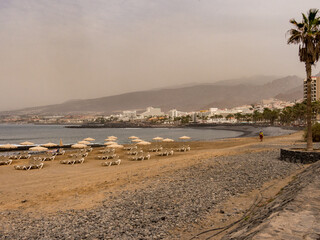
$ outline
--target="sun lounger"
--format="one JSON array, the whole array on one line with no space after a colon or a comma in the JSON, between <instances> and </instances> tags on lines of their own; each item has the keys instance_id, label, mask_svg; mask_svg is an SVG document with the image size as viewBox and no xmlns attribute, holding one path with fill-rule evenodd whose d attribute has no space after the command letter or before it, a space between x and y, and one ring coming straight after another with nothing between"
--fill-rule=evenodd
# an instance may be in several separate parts
<instances>
[{"instance_id":1,"label":"sun lounger","mask_svg":"<svg viewBox=\"0 0 320 240\"><path fill-rule=\"evenodd\" d=\"M31 154L24 154L26 155L22 155L21 154L20 159L29 159L31 156Z\"/></svg>"},{"instance_id":2,"label":"sun lounger","mask_svg":"<svg viewBox=\"0 0 320 240\"><path fill-rule=\"evenodd\" d=\"M167 156L175 154L174 153L174 151L172 150L170 151L159 152L155 155L160 156Z\"/></svg>"},{"instance_id":3,"label":"sun lounger","mask_svg":"<svg viewBox=\"0 0 320 240\"><path fill-rule=\"evenodd\" d=\"M86 150L85 148L86 152L92 152L93 150L93 148L87 148Z\"/></svg>"},{"instance_id":4,"label":"sun lounger","mask_svg":"<svg viewBox=\"0 0 320 240\"><path fill-rule=\"evenodd\" d=\"M119 160L113 161L112 160L111 165L120 165L121 161L121 159L117 159Z\"/></svg>"},{"instance_id":5,"label":"sun lounger","mask_svg":"<svg viewBox=\"0 0 320 240\"><path fill-rule=\"evenodd\" d=\"M126 154L130 155L136 155L144 153L143 152L143 150L139 150L141 151L131 151Z\"/></svg>"},{"instance_id":6,"label":"sun lounger","mask_svg":"<svg viewBox=\"0 0 320 240\"><path fill-rule=\"evenodd\" d=\"M130 147L125 147L124 150L131 151L138 148L136 147L138 146L128 146Z\"/></svg>"},{"instance_id":7,"label":"sun lounger","mask_svg":"<svg viewBox=\"0 0 320 240\"><path fill-rule=\"evenodd\" d=\"M114 153L115 151L115 149L112 149L106 148L102 150L99 150L99 153Z\"/></svg>"},{"instance_id":8,"label":"sun lounger","mask_svg":"<svg viewBox=\"0 0 320 240\"><path fill-rule=\"evenodd\" d=\"M63 164L75 164L76 160L76 159L72 160L61 160L60 163Z\"/></svg>"},{"instance_id":9,"label":"sun lounger","mask_svg":"<svg viewBox=\"0 0 320 240\"><path fill-rule=\"evenodd\" d=\"M146 160L150 159L151 155L150 157L150 154L146 155L141 155L132 157L129 159L136 161Z\"/></svg>"},{"instance_id":10,"label":"sun lounger","mask_svg":"<svg viewBox=\"0 0 320 240\"><path fill-rule=\"evenodd\" d=\"M53 161L55 158L55 156L50 156L52 157L43 157L41 161Z\"/></svg>"},{"instance_id":11,"label":"sun lounger","mask_svg":"<svg viewBox=\"0 0 320 240\"><path fill-rule=\"evenodd\" d=\"M131 151L126 154L131 155L137 155L139 153L135 151L136 152L131 152Z\"/></svg>"},{"instance_id":12,"label":"sun lounger","mask_svg":"<svg viewBox=\"0 0 320 240\"><path fill-rule=\"evenodd\" d=\"M67 164L71 165L80 163L81 165L84 161L84 158L80 158L82 159L76 159L62 160L59 162L62 164Z\"/></svg>"},{"instance_id":13,"label":"sun lounger","mask_svg":"<svg viewBox=\"0 0 320 240\"><path fill-rule=\"evenodd\" d=\"M144 156L142 155L138 156L137 155L136 160L140 161L143 160L144 160Z\"/></svg>"},{"instance_id":14,"label":"sun lounger","mask_svg":"<svg viewBox=\"0 0 320 240\"><path fill-rule=\"evenodd\" d=\"M65 150L61 149L60 148L59 152L56 152L56 155L64 155L65 154Z\"/></svg>"},{"instance_id":15,"label":"sun lounger","mask_svg":"<svg viewBox=\"0 0 320 240\"><path fill-rule=\"evenodd\" d=\"M163 148L161 147L159 148L157 148L149 149L149 152L157 152L162 151Z\"/></svg>"},{"instance_id":16,"label":"sun lounger","mask_svg":"<svg viewBox=\"0 0 320 240\"><path fill-rule=\"evenodd\" d=\"M18 165L14 166L14 169L19 170L23 170L38 169L42 169L44 165L44 163L40 163L38 164L22 165Z\"/></svg>"},{"instance_id":17,"label":"sun lounger","mask_svg":"<svg viewBox=\"0 0 320 240\"><path fill-rule=\"evenodd\" d=\"M84 158L80 158L82 159L75 160L75 164L78 163L82 164L84 162Z\"/></svg>"},{"instance_id":18,"label":"sun lounger","mask_svg":"<svg viewBox=\"0 0 320 240\"><path fill-rule=\"evenodd\" d=\"M10 160L2 161L0 161L0 165L10 165L12 162L11 158Z\"/></svg>"},{"instance_id":19,"label":"sun lounger","mask_svg":"<svg viewBox=\"0 0 320 240\"><path fill-rule=\"evenodd\" d=\"M102 163L102 166L107 166L116 165L120 165L121 161L121 159L119 159L115 161L111 161Z\"/></svg>"},{"instance_id":20,"label":"sun lounger","mask_svg":"<svg viewBox=\"0 0 320 240\"><path fill-rule=\"evenodd\" d=\"M111 166L111 162L105 162L101 164L103 165L101 166Z\"/></svg>"},{"instance_id":21,"label":"sun lounger","mask_svg":"<svg viewBox=\"0 0 320 240\"><path fill-rule=\"evenodd\" d=\"M159 152L155 155L158 156L168 156L168 153L166 152Z\"/></svg>"},{"instance_id":22,"label":"sun lounger","mask_svg":"<svg viewBox=\"0 0 320 240\"><path fill-rule=\"evenodd\" d=\"M115 154L111 155L98 156L98 159L103 160L113 159L117 157L117 155Z\"/></svg>"}]
</instances>

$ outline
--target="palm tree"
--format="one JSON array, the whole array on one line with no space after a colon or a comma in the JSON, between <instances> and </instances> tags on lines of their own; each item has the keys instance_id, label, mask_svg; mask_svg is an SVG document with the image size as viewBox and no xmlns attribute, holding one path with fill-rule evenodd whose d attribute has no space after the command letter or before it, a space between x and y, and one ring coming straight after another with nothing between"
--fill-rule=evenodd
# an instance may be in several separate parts
<instances>
[{"instance_id":1,"label":"palm tree","mask_svg":"<svg viewBox=\"0 0 320 240\"><path fill-rule=\"evenodd\" d=\"M319 10L317 9L310 9L306 15L302 13L302 22L298 22L294 19L291 19L290 22L294 27L287 32L291 35L290 36L287 42L289 44L299 44L299 53L300 61L305 63L306 72L307 78L307 151L313 150L312 135L312 124L311 120L312 116L311 105L311 66L315 64L319 60L320 52L320 17L317 15Z\"/></svg>"}]
</instances>

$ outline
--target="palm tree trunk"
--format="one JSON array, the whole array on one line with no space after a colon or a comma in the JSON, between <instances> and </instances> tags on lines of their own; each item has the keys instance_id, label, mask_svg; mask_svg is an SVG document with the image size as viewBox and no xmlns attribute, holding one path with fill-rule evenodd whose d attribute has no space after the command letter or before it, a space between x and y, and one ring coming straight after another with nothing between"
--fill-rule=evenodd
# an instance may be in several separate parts
<instances>
[{"instance_id":1,"label":"palm tree trunk","mask_svg":"<svg viewBox=\"0 0 320 240\"><path fill-rule=\"evenodd\" d=\"M312 133L312 120L311 97L311 65L310 63L306 63L307 82L307 151L311 151L313 150Z\"/></svg>"}]
</instances>

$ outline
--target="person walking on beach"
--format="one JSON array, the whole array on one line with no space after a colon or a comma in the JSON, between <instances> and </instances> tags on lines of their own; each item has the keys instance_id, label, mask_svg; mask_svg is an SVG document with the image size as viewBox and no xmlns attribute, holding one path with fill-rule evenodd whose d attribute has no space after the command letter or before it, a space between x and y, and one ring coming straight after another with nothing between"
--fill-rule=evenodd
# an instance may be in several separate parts
<instances>
[{"instance_id":1,"label":"person walking on beach","mask_svg":"<svg viewBox=\"0 0 320 240\"><path fill-rule=\"evenodd\" d=\"M264 136L262 131L259 132L259 136L261 143L263 140L263 136Z\"/></svg>"}]
</instances>

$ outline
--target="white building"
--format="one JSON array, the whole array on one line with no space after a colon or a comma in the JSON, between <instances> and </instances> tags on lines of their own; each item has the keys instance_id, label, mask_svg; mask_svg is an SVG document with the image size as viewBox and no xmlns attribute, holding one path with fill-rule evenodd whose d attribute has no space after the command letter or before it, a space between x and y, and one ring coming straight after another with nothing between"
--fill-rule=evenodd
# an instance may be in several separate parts
<instances>
[{"instance_id":1,"label":"white building","mask_svg":"<svg viewBox=\"0 0 320 240\"><path fill-rule=\"evenodd\" d=\"M161 111L161 108L158 108L148 107L145 112L141 113L141 116L145 117L154 116L159 116L164 115L164 112Z\"/></svg>"},{"instance_id":2,"label":"white building","mask_svg":"<svg viewBox=\"0 0 320 240\"><path fill-rule=\"evenodd\" d=\"M320 99L320 76L318 77L311 77L311 101L315 101ZM304 100L308 99L307 98L307 79L304 79Z\"/></svg>"},{"instance_id":3,"label":"white building","mask_svg":"<svg viewBox=\"0 0 320 240\"><path fill-rule=\"evenodd\" d=\"M168 112L168 116L172 118L173 119L177 117L178 117L178 111L175 109L173 109Z\"/></svg>"},{"instance_id":4,"label":"white building","mask_svg":"<svg viewBox=\"0 0 320 240\"><path fill-rule=\"evenodd\" d=\"M123 111L123 115L122 113L123 117L125 117L131 119L135 119L137 116L136 111Z\"/></svg>"}]
</instances>

